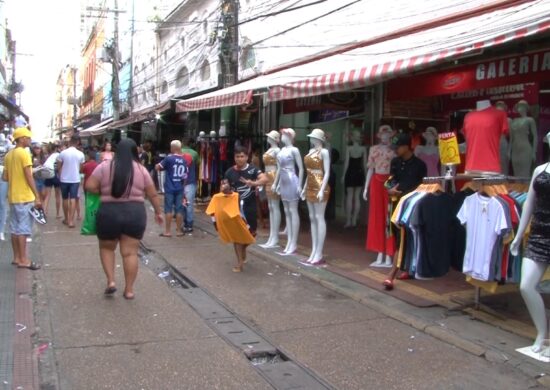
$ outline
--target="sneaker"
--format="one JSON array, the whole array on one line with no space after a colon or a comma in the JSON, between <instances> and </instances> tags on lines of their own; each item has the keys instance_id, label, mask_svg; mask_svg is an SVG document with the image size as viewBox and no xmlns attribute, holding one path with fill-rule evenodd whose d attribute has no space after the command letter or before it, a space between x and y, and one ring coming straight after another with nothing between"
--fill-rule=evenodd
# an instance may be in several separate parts
<instances>
[{"instance_id":1,"label":"sneaker","mask_svg":"<svg viewBox=\"0 0 550 390\"><path fill-rule=\"evenodd\" d=\"M193 228L189 227L185 227L184 229L184 233L191 233L193 232Z\"/></svg>"},{"instance_id":2,"label":"sneaker","mask_svg":"<svg viewBox=\"0 0 550 390\"><path fill-rule=\"evenodd\" d=\"M29 211L37 223L44 225L47 221L46 220L45 214L43 210L44 209L32 207Z\"/></svg>"}]
</instances>

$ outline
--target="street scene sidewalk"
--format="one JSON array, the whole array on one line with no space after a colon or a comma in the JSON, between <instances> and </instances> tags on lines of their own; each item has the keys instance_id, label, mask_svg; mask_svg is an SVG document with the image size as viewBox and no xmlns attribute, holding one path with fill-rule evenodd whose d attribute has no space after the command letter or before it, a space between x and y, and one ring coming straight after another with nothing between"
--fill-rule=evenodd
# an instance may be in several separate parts
<instances>
[{"instance_id":1,"label":"street scene sidewalk","mask_svg":"<svg viewBox=\"0 0 550 390\"><path fill-rule=\"evenodd\" d=\"M169 238L159 237L161 230L150 219L143 245L142 262L136 286L136 299L130 302L122 298L122 267L117 265L118 291L112 299L103 296L105 281L100 265L96 237L84 236L54 220L37 229L31 245L33 257L44 265L41 271L15 270L9 263L9 243L2 243L2 282L11 274L10 281L3 283L2 300L3 358L1 383L3 389L245 389L281 388L262 364L236 348L217 327L222 321L208 319L200 308L181 299L185 294L164 277L166 270L155 265L154 258L162 259L189 284L217 300L229 314L277 349L287 364L292 362L320 384L303 388L363 389L367 388L476 389L505 389L536 388L545 384L548 366L515 353L514 348L529 345L530 340L504 331L460 313L450 314L440 307L419 308L335 274L328 269L303 268L294 257L282 257L254 246L250 249L249 261L241 275L230 272L235 258L232 248L221 244L207 219L199 214L196 229L190 236ZM29 317L17 316L25 309ZM27 280L26 290L18 286Z\"/></svg>"}]
</instances>

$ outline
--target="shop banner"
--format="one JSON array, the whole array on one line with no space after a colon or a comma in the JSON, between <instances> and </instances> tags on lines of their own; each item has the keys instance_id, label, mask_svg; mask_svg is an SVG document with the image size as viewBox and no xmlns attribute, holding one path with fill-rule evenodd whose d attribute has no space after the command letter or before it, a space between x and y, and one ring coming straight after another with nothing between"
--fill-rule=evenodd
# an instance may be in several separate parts
<instances>
[{"instance_id":1,"label":"shop banner","mask_svg":"<svg viewBox=\"0 0 550 390\"><path fill-rule=\"evenodd\" d=\"M504 101L508 108L507 116L512 117L518 114L514 112L514 105L520 100L525 100L531 105L537 104L539 97L539 87L538 83L525 83L498 87L475 89L463 92L456 92L442 97L442 106L445 112L450 112L468 109L472 109L476 107L476 101L483 100L490 100L493 105L498 101Z\"/></svg>"},{"instance_id":2,"label":"shop banner","mask_svg":"<svg viewBox=\"0 0 550 390\"><path fill-rule=\"evenodd\" d=\"M413 98L443 95L478 89L485 89L499 86L519 84L546 80L550 80L550 49L528 54L517 55L504 58L488 60L475 64L467 65L448 70L435 72L416 76L404 77L391 80L387 83L386 96L388 101L401 100L407 100Z\"/></svg>"},{"instance_id":3,"label":"shop banner","mask_svg":"<svg viewBox=\"0 0 550 390\"><path fill-rule=\"evenodd\" d=\"M349 111L351 114L363 112L365 104L365 94L361 92L350 91L348 92L333 93L329 94L289 100L283 102L283 114L289 114L310 111L332 110L337 111Z\"/></svg>"},{"instance_id":4,"label":"shop banner","mask_svg":"<svg viewBox=\"0 0 550 390\"><path fill-rule=\"evenodd\" d=\"M460 165L461 161L457 137L454 132L449 132L445 133L439 133L439 147L440 159L441 165Z\"/></svg>"}]
</instances>

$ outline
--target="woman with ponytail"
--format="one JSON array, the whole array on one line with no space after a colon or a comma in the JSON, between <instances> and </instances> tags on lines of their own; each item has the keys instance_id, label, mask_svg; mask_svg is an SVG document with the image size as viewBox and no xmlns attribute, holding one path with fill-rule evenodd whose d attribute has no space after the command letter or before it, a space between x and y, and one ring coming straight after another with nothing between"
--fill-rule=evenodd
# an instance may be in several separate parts
<instances>
[{"instance_id":1,"label":"woman with ponytail","mask_svg":"<svg viewBox=\"0 0 550 390\"><path fill-rule=\"evenodd\" d=\"M96 217L96 227L99 244L101 262L107 279L107 286L104 292L106 296L111 296L116 292L115 273L115 249L120 243L120 253L123 259L123 265L125 280L124 299L134 299L134 293L133 286L137 276L138 268L138 249L146 227L146 210L144 204L146 196L154 207L156 223L163 224L162 213L157 192L149 173L139 162L136 142L130 139L124 139L117 145L117 152L112 160L106 160L99 164L85 184L85 190L94 193L101 194L101 204Z\"/></svg>"}]
</instances>

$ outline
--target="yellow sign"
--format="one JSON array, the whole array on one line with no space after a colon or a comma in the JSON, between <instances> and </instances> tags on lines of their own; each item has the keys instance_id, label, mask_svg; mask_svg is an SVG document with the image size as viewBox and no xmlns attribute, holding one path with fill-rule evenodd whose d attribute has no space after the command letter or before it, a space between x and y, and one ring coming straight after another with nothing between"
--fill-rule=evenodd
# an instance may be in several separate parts
<instances>
[{"instance_id":1,"label":"yellow sign","mask_svg":"<svg viewBox=\"0 0 550 390\"><path fill-rule=\"evenodd\" d=\"M442 165L459 165L461 162L458 143L456 135L454 132L448 132L439 134L439 146L440 160Z\"/></svg>"}]
</instances>

